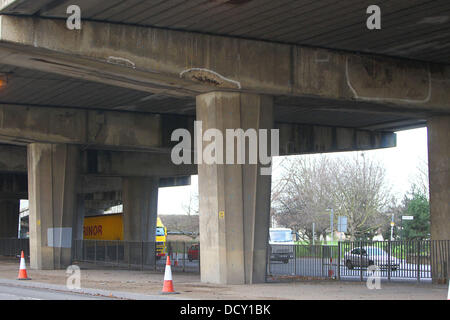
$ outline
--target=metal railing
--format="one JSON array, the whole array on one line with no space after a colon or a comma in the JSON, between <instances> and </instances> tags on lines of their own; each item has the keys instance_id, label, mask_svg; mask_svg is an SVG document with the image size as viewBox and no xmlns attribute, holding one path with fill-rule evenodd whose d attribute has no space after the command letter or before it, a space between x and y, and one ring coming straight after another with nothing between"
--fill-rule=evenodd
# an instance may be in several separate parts
<instances>
[{"instance_id":1,"label":"metal railing","mask_svg":"<svg viewBox=\"0 0 450 320\"><path fill-rule=\"evenodd\" d=\"M268 252L268 267L267 271L269 279L293 277L314 279L318 278L322 279L355 280L364 281L376 271L377 275L386 280L402 280L429 281L433 279L448 281L449 275L450 240L416 240L412 241L351 241L340 242L336 245L269 245Z\"/></svg>"},{"instance_id":2,"label":"metal railing","mask_svg":"<svg viewBox=\"0 0 450 320\"><path fill-rule=\"evenodd\" d=\"M171 259L172 270L178 272L185 272L200 273L200 258L198 242L166 242L162 248L161 243L155 242L146 242L95 240L74 240L73 261L93 264L99 266L110 266L129 269L142 270L164 271L165 269L167 254Z\"/></svg>"},{"instance_id":3,"label":"metal railing","mask_svg":"<svg viewBox=\"0 0 450 320\"><path fill-rule=\"evenodd\" d=\"M0 256L2 256L20 257L20 256L22 249L24 252L25 257L29 257L29 239L7 238L0 238Z\"/></svg>"},{"instance_id":4,"label":"metal railing","mask_svg":"<svg viewBox=\"0 0 450 320\"><path fill-rule=\"evenodd\" d=\"M340 242L336 245L268 245L267 275L269 280L273 279L291 277L313 279L329 279L365 281L372 273L371 266L376 267L379 276L384 280L429 281L434 278L443 281L448 281L450 273L450 240L418 240L413 241L351 241ZM101 266L109 266L121 268L142 270L165 271L166 255L170 255L172 262L172 271L200 273L200 247L198 242L177 242L167 241L162 249L159 243L153 242L108 241L100 240L76 240L72 250L74 262L81 262ZM29 257L29 239L9 239L0 239L0 255L18 257L23 249L26 257Z\"/></svg>"}]
</instances>

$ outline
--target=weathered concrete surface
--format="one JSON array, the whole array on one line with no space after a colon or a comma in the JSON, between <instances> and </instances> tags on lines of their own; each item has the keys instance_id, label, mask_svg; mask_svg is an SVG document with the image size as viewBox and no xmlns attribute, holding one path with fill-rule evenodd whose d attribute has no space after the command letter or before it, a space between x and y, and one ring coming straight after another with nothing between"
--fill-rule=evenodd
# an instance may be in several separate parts
<instances>
[{"instance_id":1,"label":"weathered concrete surface","mask_svg":"<svg viewBox=\"0 0 450 320\"><path fill-rule=\"evenodd\" d=\"M428 160L429 168L430 202L431 240L450 240L450 116L434 117L428 120ZM433 282L438 283L443 283L448 280L450 272L450 265L445 266L445 262L449 262L448 258L449 252L442 252L440 247L437 245L432 251L435 256L433 260L437 265L432 265L433 275Z\"/></svg>"},{"instance_id":2,"label":"weathered concrete surface","mask_svg":"<svg viewBox=\"0 0 450 320\"><path fill-rule=\"evenodd\" d=\"M138 242L155 242L156 233L159 177L150 178L146 177L125 177L123 180L123 227L124 241L130 241L137 242L137 245L125 248L125 259L130 259L129 263L133 263L133 261L140 261L141 257L149 263L153 263L155 256L155 246L149 245L142 247Z\"/></svg>"},{"instance_id":3,"label":"weathered concrete surface","mask_svg":"<svg viewBox=\"0 0 450 320\"><path fill-rule=\"evenodd\" d=\"M449 85L450 81L450 66L431 64L399 59L359 54L282 44L136 26L84 21L82 30L76 31L67 30L64 20L1 16L0 56L4 63L14 65L142 90L171 95L194 95L220 89L277 95L314 96L333 99L364 101L379 103L387 107L394 106L411 110L450 113Z\"/></svg>"},{"instance_id":4,"label":"weathered concrete surface","mask_svg":"<svg viewBox=\"0 0 450 320\"><path fill-rule=\"evenodd\" d=\"M201 278L203 282L226 284L239 284L265 281L266 249L268 236L270 201L270 176L259 176L260 165L220 164L207 164L203 162L199 167L199 194L201 257ZM270 129L273 125L272 99L267 96L233 93L216 92L197 96L197 119L203 121L203 130L214 128L221 130L241 128L266 128ZM244 147L248 156L248 146Z\"/></svg>"},{"instance_id":5,"label":"weathered concrete surface","mask_svg":"<svg viewBox=\"0 0 450 320\"><path fill-rule=\"evenodd\" d=\"M30 264L32 269L57 269L65 267L71 263L71 249L74 232L72 227L75 225L77 200L76 195L79 164L79 149L75 146L59 144L39 144L35 143L28 146L28 161L29 175L28 182L30 194L29 199L30 251Z\"/></svg>"},{"instance_id":6,"label":"weathered concrete surface","mask_svg":"<svg viewBox=\"0 0 450 320\"><path fill-rule=\"evenodd\" d=\"M19 214L20 200L19 199L15 200L0 200L0 238L17 238L18 236L19 218Z\"/></svg>"},{"instance_id":7,"label":"weathered concrete surface","mask_svg":"<svg viewBox=\"0 0 450 320\"><path fill-rule=\"evenodd\" d=\"M12 12L19 14L35 13L36 12L45 5L49 4L54 0L35 0L31 1L21 0L1 0L0 3L0 10L7 9Z\"/></svg>"},{"instance_id":8,"label":"weathered concrete surface","mask_svg":"<svg viewBox=\"0 0 450 320\"><path fill-rule=\"evenodd\" d=\"M90 150L85 155L83 163L83 172L90 175L109 176L132 176L141 177L150 176L171 177L191 175L197 174L197 166L193 164L187 165L183 164L179 165L175 165L171 160L170 154L166 153L129 152L123 152L100 150Z\"/></svg>"},{"instance_id":9,"label":"weathered concrete surface","mask_svg":"<svg viewBox=\"0 0 450 320\"><path fill-rule=\"evenodd\" d=\"M189 165L173 166L168 155L131 152L129 150L156 151L168 152L177 142L171 140L171 134L176 129L185 128L193 136L194 118L184 116L144 114L108 111L91 111L69 108L58 108L0 105L0 140L12 143L27 143L34 142L79 144L88 145L92 148L111 148L129 152L124 153L90 150L83 152L83 165L82 172L100 175L121 175L125 176L146 175L174 176L178 175L195 174L197 166ZM392 147L396 145L395 133L388 132L379 132L349 128L330 127L287 123L275 123L275 128L280 129L280 155L363 150ZM5 160L0 160L0 171L26 170L24 163L25 152L19 147L1 145L0 154L5 154Z\"/></svg>"},{"instance_id":10,"label":"weathered concrete surface","mask_svg":"<svg viewBox=\"0 0 450 320\"><path fill-rule=\"evenodd\" d=\"M171 127L170 122L173 117L169 115L140 114L125 112L101 111L66 108L33 107L14 105L0 105L0 140L9 141L13 143L21 142L26 143L38 142L53 143L84 144L92 147L101 146L118 147L128 149L142 149L151 150L168 148L172 145L170 141ZM179 127L188 129L192 125L188 118L179 117L177 123Z\"/></svg>"},{"instance_id":11,"label":"weathered concrete surface","mask_svg":"<svg viewBox=\"0 0 450 320\"><path fill-rule=\"evenodd\" d=\"M125 177L123 180L123 192L124 214L124 240L129 241L154 241L155 235L157 212L158 187L159 181L158 177L149 178L133 177Z\"/></svg>"},{"instance_id":12,"label":"weathered concrete surface","mask_svg":"<svg viewBox=\"0 0 450 320\"><path fill-rule=\"evenodd\" d=\"M431 236L433 240L450 240L450 116L433 117L428 120L428 146L430 193L431 227Z\"/></svg>"},{"instance_id":13,"label":"weathered concrete surface","mask_svg":"<svg viewBox=\"0 0 450 320\"><path fill-rule=\"evenodd\" d=\"M314 153L321 153L351 151L367 150L392 147L396 147L396 134L389 132L379 132L349 128L318 126L275 122L275 128L280 130L280 155L290 155Z\"/></svg>"}]
</instances>

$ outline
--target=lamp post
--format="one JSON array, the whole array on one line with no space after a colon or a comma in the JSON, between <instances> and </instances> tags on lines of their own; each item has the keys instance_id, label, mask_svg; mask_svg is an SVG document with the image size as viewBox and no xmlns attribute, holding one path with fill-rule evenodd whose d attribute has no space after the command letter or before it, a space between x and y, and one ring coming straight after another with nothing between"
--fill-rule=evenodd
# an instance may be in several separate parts
<instances>
[{"instance_id":1,"label":"lamp post","mask_svg":"<svg viewBox=\"0 0 450 320\"><path fill-rule=\"evenodd\" d=\"M331 242L335 241L334 240L333 229L333 223L334 213L334 209L332 208L328 208L327 211L330 211L330 222L331 238Z\"/></svg>"}]
</instances>

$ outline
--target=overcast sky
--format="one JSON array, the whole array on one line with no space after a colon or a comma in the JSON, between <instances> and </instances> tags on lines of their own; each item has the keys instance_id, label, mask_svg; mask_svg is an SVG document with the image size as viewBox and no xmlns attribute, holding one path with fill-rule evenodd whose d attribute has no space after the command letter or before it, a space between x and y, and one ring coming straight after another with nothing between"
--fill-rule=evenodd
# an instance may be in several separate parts
<instances>
[{"instance_id":1,"label":"overcast sky","mask_svg":"<svg viewBox=\"0 0 450 320\"><path fill-rule=\"evenodd\" d=\"M384 163L387 173L389 182L392 186L392 191L398 198L402 198L404 193L409 190L413 179L418 173L418 168L427 162L428 157L427 152L427 128L417 129L397 132L397 147L393 148L375 150L364 152L369 156L377 158ZM185 214L186 210L182 207L189 203L190 195L197 193L198 187L198 181L197 176L192 176L192 182L190 186L165 188L159 188L158 214ZM277 178L279 170L275 170L283 157L276 157L274 160L274 179ZM353 154L353 152L329 154L338 157L347 156ZM301 157L308 157L308 154Z\"/></svg>"}]
</instances>

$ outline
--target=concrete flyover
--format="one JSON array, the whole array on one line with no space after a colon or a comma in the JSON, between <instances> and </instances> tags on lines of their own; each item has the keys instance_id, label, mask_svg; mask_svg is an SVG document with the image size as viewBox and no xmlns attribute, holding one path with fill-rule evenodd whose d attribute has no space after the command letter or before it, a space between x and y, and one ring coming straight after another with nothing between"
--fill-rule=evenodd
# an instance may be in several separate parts
<instances>
[{"instance_id":1,"label":"concrete flyover","mask_svg":"<svg viewBox=\"0 0 450 320\"><path fill-rule=\"evenodd\" d=\"M271 1L261 0L239 1L155 1L142 3L104 0L53 1L45 0L0 0L0 143L0 152L8 155L0 160L0 171L4 174L15 172L28 173L28 194L30 201L31 265L35 268L62 268L71 262L71 241L80 237L79 227L84 211L80 194L103 193L94 199L115 200L104 193L119 191L124 202L126 238L132 240L152 239L156 216L155 198L160 180L199 174L202 281L216 283L255 283L264 281L269 214L271 177L260 175L261 164L175 164L170 160L171 132L181 128L194 133L194 120L202 120L205 129L279 129L280 155L376 149L396 146L395 131L428 125L432 239L450 239L450 172L450 92L449 39L441 20L431 19L450 7L446 1L402 0L383 6L383 28L374 32L365 28L366 9L370 1L335 2L331 1ZM83 25L80 30L69 30L66 25L68 5L80 5ZM408 30L398 28L399 23L410 26ZM192 154L205 151L191 149Z\"/></svg>"}]
</instances>

